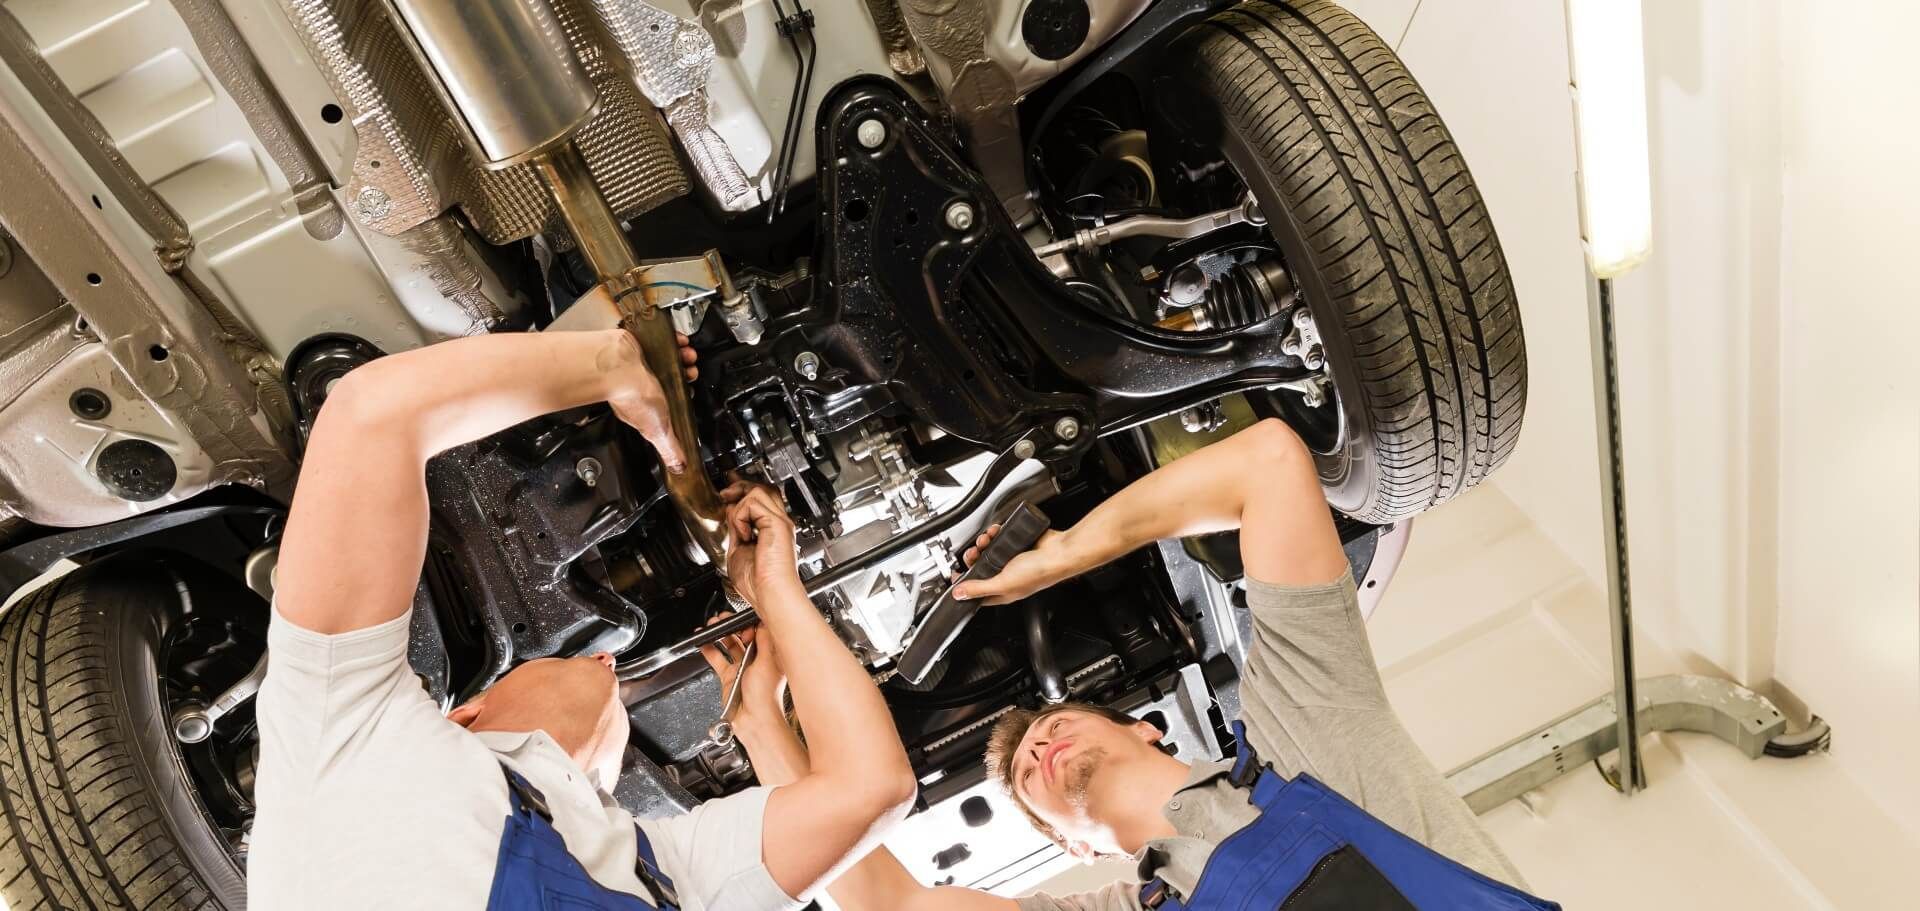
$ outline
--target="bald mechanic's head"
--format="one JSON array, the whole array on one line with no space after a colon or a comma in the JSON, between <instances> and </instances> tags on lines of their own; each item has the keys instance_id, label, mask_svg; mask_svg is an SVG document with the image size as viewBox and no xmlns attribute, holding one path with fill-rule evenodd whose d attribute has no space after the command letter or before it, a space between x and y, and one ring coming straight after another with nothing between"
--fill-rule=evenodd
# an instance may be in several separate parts
<instances>
[{"instance_id":1,"label":"bald mechanic's head","mask_svg":"<svg viewBox=\"0 0 1920 911\"><path fill-rule=\"evenodd\" d=\"M603 652L588 656L536 659L517 666L487 690L452 711L448 718L472 731L545 732L585 770L600 769L602 782L609 787L617 776L629 733L629 721L621 699L612 656Z\"/></svg>"}]
</instances>

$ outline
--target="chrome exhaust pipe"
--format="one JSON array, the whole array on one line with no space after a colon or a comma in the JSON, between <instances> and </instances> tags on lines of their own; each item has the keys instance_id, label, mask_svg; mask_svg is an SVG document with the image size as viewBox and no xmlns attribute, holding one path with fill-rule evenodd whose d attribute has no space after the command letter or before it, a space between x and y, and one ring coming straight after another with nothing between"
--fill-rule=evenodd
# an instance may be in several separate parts
<instances>
[{"instance_id":1,"label":"chrome exhaust pipe","mask_svg":"<svg viewBox=\"0 0 1920 911\"><path fill-rule=\"evenodd\" d=\"M540 174L574 240L599 279L608 284L627 328L638 339L646 364L660 382L667 401L672 432L688 456L681 471L666 473L666 488L699 548L724 572L725 535L717 493L701 466L688 390L681 369L671 318L634 289L641 262L572 140L576 130L590 118L597 98L545 0L387 0L388 5L483 166L499 169L526 161Z\"/></svg>"},{"instance_id":2,"label":"chrome exhaust pipe","mask_svg":"<svg viewBox=\"0 0 1920 911\"><path fill-rule=\"evenodd\" d=\"M498 169L524 162L565 145L593 113L598 95L576 59L546 0L386 0L402 35L407 36L438 92L467 137L470 147L483 167Z\"/></svg>"}]
</instances>

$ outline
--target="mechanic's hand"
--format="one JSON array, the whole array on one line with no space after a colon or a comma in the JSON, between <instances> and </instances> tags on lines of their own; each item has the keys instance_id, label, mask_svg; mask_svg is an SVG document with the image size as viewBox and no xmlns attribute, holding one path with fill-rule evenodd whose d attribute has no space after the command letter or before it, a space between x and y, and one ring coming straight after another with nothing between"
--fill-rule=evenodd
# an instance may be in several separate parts
<instances>
[{"instance_id":1,"label":"mechanic's hand","mask_svg":"<svg viewBox=\"0 0 1920 911\"><path fill-rule=\"evenodd\" d=\"M755 653L745 669L735 713L731 720L736 729L758 725L786 723L783 702L787 680L770 633L764 627L756 626L701 649L701 653L718 678L722 697L731 689L735 677L741 674L740 659L748 644L755 643ZM732 612L724 612L711 620L708 626L730 616Z\"/></svg>"},{"instance_id":2,"label":"mechanic's hand","mask_svg":"<svg viewBox=\"0 0 1920 911\"><path fill-rule=\"evenodd\" d=\"M590 331L620 328L623 316L605 283L597 285L570 305L559 320L549 327L549 331ZM681 349L680 356L685 380L690 383L697 379L698 371L695 366L696 354L686 336L676 333L676 340Z\"/></svg>"},{"instance_id":3,"label":"mechanic's hand","mask_svg":"<svg viewBox=\"0 0 1920 911\"><path fill-rule=\"evenodd\" d=\"M1033 548L1018 555L1008 562L1001 572L989 579L969 580L955 589L955 596L963 600L981 599L985 605L1001 605L1023 599L1072 575L1072 571L1064 559L1061 531L1047 530L1037 541ZM963 555L964 563L970 567L978 560L981 552L1001 530L997 523L979 536Z\"/></svg>"},{"instance_id":4,"label":"mechanic's hand","mask_svg":"<svg viewBox=\"0 0 1920 911\"><path fill-rule=\"evenodd\" d=\"M612 352L606 356L610 362L606 366L612 377L611 390L606 401L621 420L632 426L656 448L668 472L677 474L685 469L686 459L680 443L672 433L665 394L658 380L645 365L637 340L624 330L614 330ZM696 353L685 336L676 335L683 370L689 382L697 376Z\"/></svg>"},{"instance_id":5,"label":"mechanic's hand","mask_svg":"<svg viewBox=\"0 0 1920 911\"><path fill-rule=\"evenodd\" d=\"M729 535L727 562L729 579L742 596L758 607L761 595L783 585L799 586L794 528L778 492L770 486L746 481L738 481L719 492L720 501L727 506L725 521Z\"/></svg>"}]
</instances>

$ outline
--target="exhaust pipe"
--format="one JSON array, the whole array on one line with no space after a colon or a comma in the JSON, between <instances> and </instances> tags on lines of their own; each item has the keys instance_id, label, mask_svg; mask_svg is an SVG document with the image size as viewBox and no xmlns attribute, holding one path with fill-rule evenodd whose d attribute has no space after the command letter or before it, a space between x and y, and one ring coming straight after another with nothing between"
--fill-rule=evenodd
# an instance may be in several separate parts
<instances>
[{"instance_id":1,"label":"exhaust pipe","mask_svg":"<svg viewBox=\"0 0 1920 911\"><path fill-rule=\"evenodd\" d=\"M496 169L528 162L543 180L575 242L598 278L609 285L627 328L638 340L646 363L664 389L672 432L686 452L687 466L666 475L666 487L696 543L723 573L725 535L718 496L700 464L689 393L682 373L671 318L634 289L640 261L573 141L574 132L591 116L598 97L570 49L545 0L387 0L390 7L483 166Z\"/></svg>"},{"instance_id":2,"label":"exhaust pipe","mask_svg":"<svg viewBox=\"0 0 1920 911\"><path fill-rule=\"evenodd\" d=\"M531 160L555 199L559 213L596 276L608 284L626 326L638 339L646 365L660 382L666 398L670 428L688 458L681 471L665 473L666 488L692 536L719 572L725 572L725 535L720 501L699 460L699 444L670 314L652 305L648 292L635 286L641 263L575 147L570 142ZM722 278L721 299L729 299L734 291L725 286L724 272L715 271Z\"/></svg>"}]
</instances>

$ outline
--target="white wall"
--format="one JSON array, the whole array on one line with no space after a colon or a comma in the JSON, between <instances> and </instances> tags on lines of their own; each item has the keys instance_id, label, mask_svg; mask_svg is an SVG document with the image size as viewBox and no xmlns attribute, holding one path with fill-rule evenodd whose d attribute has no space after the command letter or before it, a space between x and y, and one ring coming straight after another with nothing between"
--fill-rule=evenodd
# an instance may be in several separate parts
<instances>
[{"instance_id":1,"label":"white wall","mask_svg":"<svg viewBox=\"0 0 1920 911\"><path fill-rule=\"evenodd\" d=\"M1920 518L1920 403L1912 351L1920 332L1920 276L1911 265L1920 236L1920 180L1909 163L1920 143L1912 117L1910 36L1920 33L1920 8L1904 3L1843 0L1813 5L1782 0L1645 0L1647 63L1656 220L1654 257L1618 285L1618 329L1636 621L1644 635L1752 686L1774 687L1837 724L1836 758L1909 829L1920 833L1920 785L1908 758L1920 751ZM1584 294L1575 235L1562 4L1548 0L1423 0L1352 0L1351 7L1391 41L1403 34L1400 50L1455 134L1486 197L1513 270L1528 338L1532 389L1522 442L1494 483L1590 576L1600 579L1600 541Z\"/></svg>"},{"instance_id":2,"label":"white wall","mask_svg":"<svg viewBox=\"0 0 1920 911\"><path fill-rule=\"evenodd\" d=\"M1865 0L1808 4L1723 0L1659 0L1645 3L1657 251L1644 268L1621 282L1619 327L1636 617L1647 634L1826 717L1838 727L1835 757L1907 830L1920 833L1920 791L1905 757L1920 749L1920 591L1916 591L1916 503L1920 501L1920 406L1909 353L1920 324L1911 249L1920 236L1920 181L1907 167L1920 131L1898 112L1910 109L1907 41L1920 23L1913 5Z\"/></svg>"},{"instance_id":3,"label":"white wall","mask_svg":"<svg viewBox=\"0 0 1920 911\"><path fill-rule=\"evenodd\" d=\"M1912 758L1920 753L1920 595L1915 573L1920 544L1915 511L1920 498L1920 361L1920 271L1916 271L1916 245L1920 243L1920 174L1913 169L1920 129L1914 118L1913 36L1920 33L1920 7L1902 2L1823 0L1817 11L1795 3L1781 19L1782 236L1779 272L1780 559L1777 679L1836 726L1836 751L1911 832L1920 833L1920 783Z\"/></svg>"},{"instance_id":4,"label":"white wall","mask_svg":"<svg viewBox=\"0 0 1920 911\"><path fill-rule=\"evenodd\" d=\"M1778 429L1776 420L1778 271L1781 215L1778 44L1778 10L1773 4L1663 0L1645 4L1650 132L1654 178L1655 252L1643 268L1620 281L1618 326L1635 599L1644 630L1678 649L1695 653L1743 683L1764 686L1773 676Z\"/></svg>"}]
</instances>

